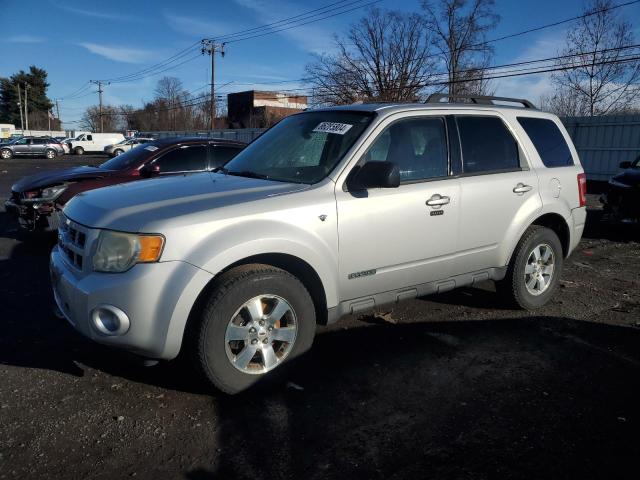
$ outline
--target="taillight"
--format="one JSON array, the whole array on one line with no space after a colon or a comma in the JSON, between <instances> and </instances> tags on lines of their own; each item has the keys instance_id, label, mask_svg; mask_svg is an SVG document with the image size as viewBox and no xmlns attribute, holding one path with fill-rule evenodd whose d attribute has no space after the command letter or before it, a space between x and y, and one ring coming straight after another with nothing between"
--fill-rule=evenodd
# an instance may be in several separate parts
<instances>
[{"instance_id":1,"label":"taillight","mask_svg":"<svg viewBox=\"0 0 640 480\"><path fill-rule=\"evenodd\" d=\"M577 179L579 192L579 206L582 207L586 206L586 195L587 191L586 182L586 173L581 173L577 175Z\"/></svg>"}]
</instances>

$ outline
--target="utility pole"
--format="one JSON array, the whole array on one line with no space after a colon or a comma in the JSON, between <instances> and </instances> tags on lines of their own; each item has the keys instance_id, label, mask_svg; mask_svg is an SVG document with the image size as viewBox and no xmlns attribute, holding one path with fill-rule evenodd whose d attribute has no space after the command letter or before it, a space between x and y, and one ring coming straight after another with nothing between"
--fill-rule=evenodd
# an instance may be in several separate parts
<instances>
[{"instance_id":1,"label":"utility pole","mask_svg":"<svg viewBox=\"0 0 640 480\"><path fill-rule=\"evenodd\" d=\"M210 128L212 131L215 127L216 109L215 84L215 54L219 52L223 58L225 54L224 46L225 48L225 43L218 43L208 39L204 39L202 42L202 48L201 50L202 54L208 54L211 58L211 74L210 95L211 99L210 110Z\"/></svg>"},{"instance_id":2,"label":"utility pole","mask_svg":"<svg viewBox=\"0 0 640 480\"><path fill-rule=\"evenodd\" d=\"M22 104L21 91L19 83L17 85L19 100L18 104L20 113L20 117L22 134L24 135L24 126L23 109Z\"/></svg>"},{"instance_id":3,"label":"utility pole","mask_svg":"<svg viewBox=\"0 0 640 480\"><path fill-rule=\"evenodd\" d=\"M24 94L25 98L25 103L24 107L25 111L25 125L27 132L29 129L28 106L28 90L31 86L26 82L24 82L25 86L25 90ZM24 135L24 130L23 133Z\"/></svg>"},{"instance_id":4,"label":"utility pole","mask_svg":"<svg viewBox=\"0 0 640 480\"><path fill-rule=\"evenodd\" d=\"M103 133L104 128L103 127L103 99L102 95L103 91L102 85L106 83L100 80L90 80L90 82L96 84L98 87L97 93L99 94L99 109L100 129L100 133ZM106 82L107 86L110 82Z\"/></svg>"},{"instance_id":5,"label":"utility pole","mask_svg":"<svg viewBox=\"0 0 640 480\"><path fill-rule=\"evenodd\" d=\"M56 108L56 117L58 121L58 129L61 129L62 125L62 123L60 119L59 104L59 100L57 99L55 100Z\"/></svg>"}]
</instances>

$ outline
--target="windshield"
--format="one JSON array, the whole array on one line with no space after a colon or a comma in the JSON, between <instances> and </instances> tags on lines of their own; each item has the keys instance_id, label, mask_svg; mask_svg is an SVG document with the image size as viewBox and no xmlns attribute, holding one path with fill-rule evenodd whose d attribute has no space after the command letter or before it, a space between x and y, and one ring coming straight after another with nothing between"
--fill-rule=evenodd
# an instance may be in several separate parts
<instances>
[{"instance_id":1,"label":"windshield","mask_svg":"<svg viewBox=\"0 0 640 480\"><path fill-rule=\"evenodd\" d=\"M100 165L100 168L110 170L124 170L130 168L143 162L155 152L159 148L153 143L148 143L146 144L137 146L120 155L119 155Z\"/></svg>"},{"instance_id":2,"label":"windshield","mask_svg":"<svg viewBox=\"0 0 640 480\"><path fill-rule=\"evenodd\" d=\"M363 112L333 111L298 113L286 118L254 141L243 150L226 165L224 170L226 174L268 179L278 181L311 184L319 182L329 174L369 124L374 114Z\"/></svg>"}]
</instances>

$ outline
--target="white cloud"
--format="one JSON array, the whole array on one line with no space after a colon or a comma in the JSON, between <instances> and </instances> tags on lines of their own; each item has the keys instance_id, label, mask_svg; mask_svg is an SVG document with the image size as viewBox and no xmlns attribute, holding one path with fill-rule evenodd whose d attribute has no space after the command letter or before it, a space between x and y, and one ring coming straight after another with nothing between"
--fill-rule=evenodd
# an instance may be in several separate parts
<instances>
[{"instance_id":1,"label":"white cloud","mask_svg":"<svg viewBox=\"0 0 640 480\"><path fill-rule=\"evenodd\" d=\"M497 79L492 82L496 95L520 98L526 98L537 104L543 96L554 92L554 87L551 80L552 74L548 72L537 74L520 76ZM560 31L538 39L530 44L522 53L512 60L503 63L515 63L547 58L556 56L564 41L564 32ZM543 64L535 64L529 65L530 67L551 66L552 62L546 62ZM528 65L513 67L513 69L526 68Z\"/></svg>"},{"instance_id":2,"label":"white cloud","mask_svg":"<svg viewBox=\"0 0 640 480\"><path fill-rule=\"evenodd\" d=\"M291 24L284 24L280 25L274 25L273 30L288 28L278 33L292 41L292 45L313 53L327 53L327 51L333 50L333 32L325 29L315 24L310 24L299 27L293 28ZM277 22L286 16L296 15L305 12L299 8L305 2L295 3L277 0L278 2L261 0L234 0L235 3L253 12L261 24L268 24ZM246 35L258 35L266 32L261 31L251 32ZM316 17L307 21L319 19Z\"/></svg>"},{"instance_id":3,"label":"white cloud","mask_svg":"<svg viewBox=\"0 0 640 480\"><path fill-rule=\"evenodd\" d=\"M8 42L17 43L41 43L45 41L44 38L27 34L22 34L20 35L12 36L7 39Z\"/></svg>"},{"instance_id":4,"label":"white cloud","mask_svg":"<svg viewBox=\"0 0 640 480\"><path fill-rule=\"evenodd\" d=\"M103 12L74 7L68 5L64 5L53 0L51 0L51 4L56 7L67 12L79 15L110 20L125 21L130 21L135 19L132 16L124 14L119 13Z\"/></svg>"},{"instance_id":5,"label":"white cloud","mask_svg":"<svg viewBox=\"0 0 640 480\"><path fill-rule=\"evenodd\" d=\"M244 26L228 22L229 21L219 22L187 16L176 15L165 11L164 16L167 23L174 30L185 34L200 37L212 37L230 33L244 28Z\"/></svg>"},{"instance_id":6,"label":"white cloud","mask_svg":"<svg viewBox=\"0 0 640 480\"><path fill-rule=\"evenodd\" d=\"M154 53L148 50L114 46L101 45L87 42L83 42L78 44L92 53L99 55L111 60L127 63L143 63L150 60L154 55Z\"/></svg>"}]
</instances>

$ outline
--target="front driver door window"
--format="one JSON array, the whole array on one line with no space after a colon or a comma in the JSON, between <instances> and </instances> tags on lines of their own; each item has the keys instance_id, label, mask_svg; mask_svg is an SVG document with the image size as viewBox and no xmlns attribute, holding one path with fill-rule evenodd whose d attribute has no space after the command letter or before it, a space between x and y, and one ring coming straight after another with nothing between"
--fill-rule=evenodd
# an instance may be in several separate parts
<instances>
[{"instance_id":1,"label":"front driver door window","mask_svg":"<svg viewBox=\"0 0 640 480\"><path fill-rule=\"evenodd\" d=\"M207 150L205 145L183 145L168 152L156 160L153 164L159 166L161 174L196 171L202 171L206 169L207 161Z\"/></svg>"},{"instance_id":2,"label":"front driver door window","mask_svg":"<svg viewBox=\"0 0 640 480\"><path fill-rule=\"evenodd\" d=\"M449 176L449 161L446 124L442 116L410 116L386 123L356 166L372 161L386 161L395 163L400 170L401 184L398 188L370 189L365 192L349 192L338 186L336 190L338 213L340 280L341 288L348 298L357 298L365 295L437 281L449 277L449 257L456 252L459 199L459 180ZM440 205L427 204L433 199L440 199Z\"/></svg>"}]
</instances>

